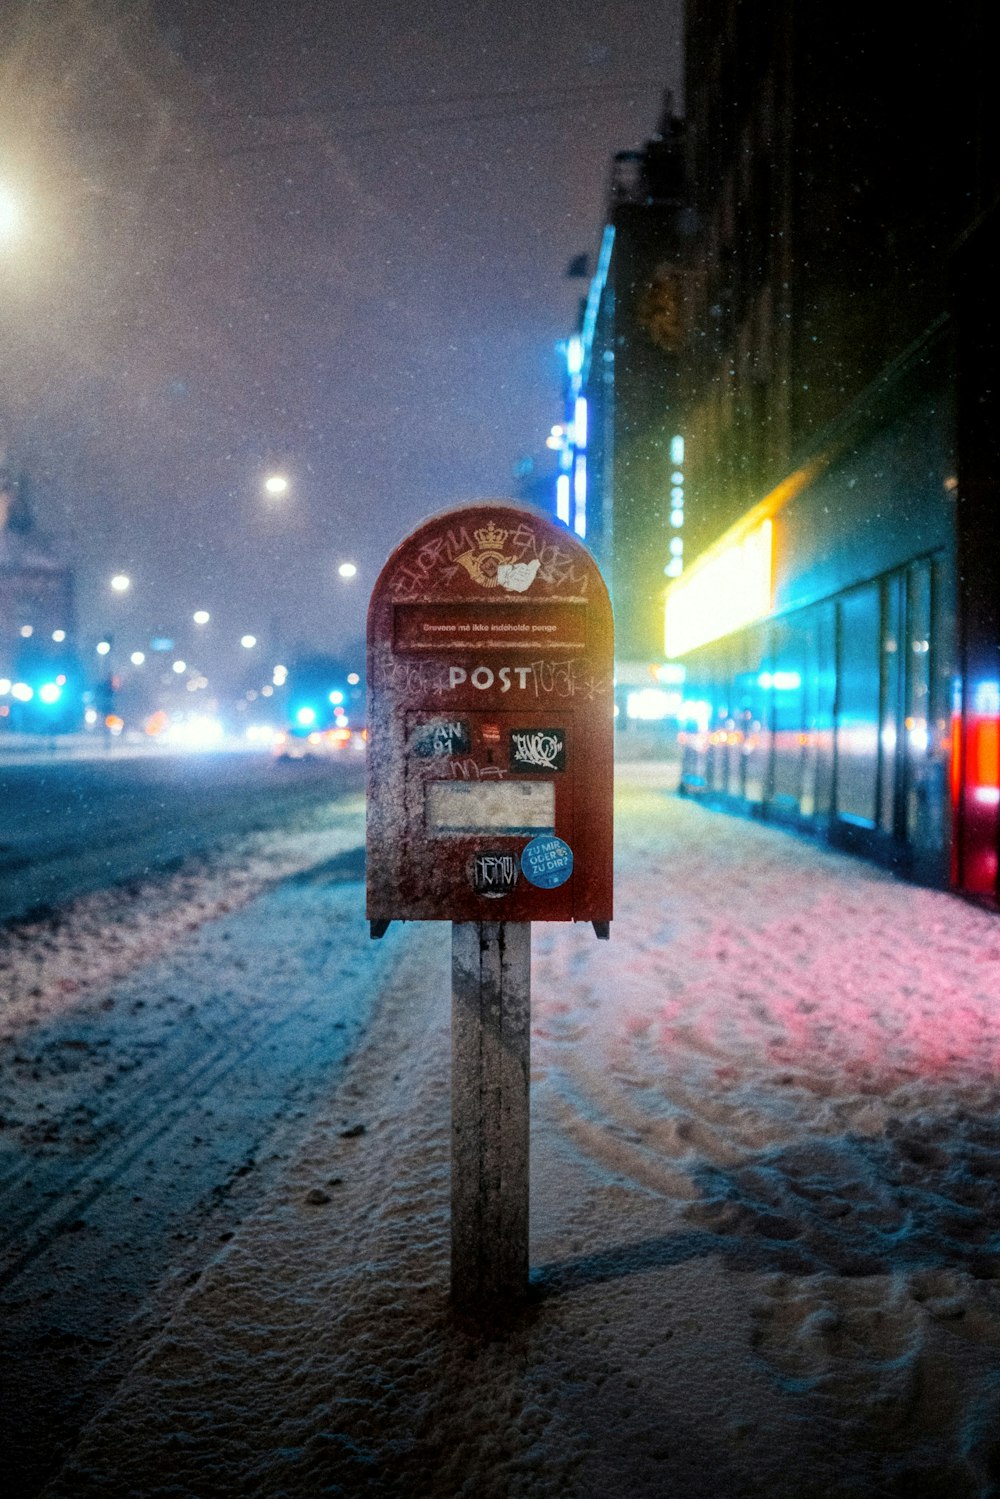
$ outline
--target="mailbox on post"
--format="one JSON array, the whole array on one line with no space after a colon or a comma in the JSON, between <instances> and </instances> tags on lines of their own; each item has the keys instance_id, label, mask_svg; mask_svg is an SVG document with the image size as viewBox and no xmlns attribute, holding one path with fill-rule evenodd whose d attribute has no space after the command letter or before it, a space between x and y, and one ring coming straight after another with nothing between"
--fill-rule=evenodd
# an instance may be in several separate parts
<instances>
[{"instance_id":1,"label":"mailbox on post","mask_svg":"<svg viewBox=\"0 0 1000 1499\"><path fill-rule=\"evenodd\" d=\"M393 920L504 921L589 921L605 937L612 915L613 637L610 602L600 571L583 545L541 513L510 502L481 502L440 513L414 531L392 554L375 584L368 616L368 916L376 936Z\"/></svg>"},{"instance_id":2,"label":"mailbox on post","mask_svg":"<svg viewBox=\"0 0 1000 1499\"><path fill-rule=\"evenodd\" d=\"M530 999L530 924L535 921L592 922L598 937L608 937L612 915L613 629L609 596L597 566L582 543L543 514L514 502L484 501L439 513L416 529L391 555L375 584L368 613L367 913L373 937L381 937L393 920L439 920L452 922L452 1062L451 1281L453 1300L468 1308L514 1300L527 1288Z\"/></svg>"}]
</instances>

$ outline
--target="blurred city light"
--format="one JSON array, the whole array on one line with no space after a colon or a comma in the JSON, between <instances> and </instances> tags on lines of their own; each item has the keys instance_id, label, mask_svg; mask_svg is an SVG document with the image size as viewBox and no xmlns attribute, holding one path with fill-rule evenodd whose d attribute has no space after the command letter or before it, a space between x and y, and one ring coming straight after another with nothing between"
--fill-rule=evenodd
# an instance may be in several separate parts
<instances>
[{"instance_id":1,"label":"blurred city light","mask_svg":"<svg viewBox=\"0 0 1000 1499\"><path fill-rule=\"evenodd\" d=\"M349 685L357 685L360 681L359 673L353 672L347 675L347 681Z\"/></svg>"},{"instance_id":2,"label":"blurred city light","mask_svg":"<svg viewBox=\"0 0 1000 1499\"><path fill-rule=\"evenodd\" d=\"M104 656L110 653L111 647L110 643L106 640L101 640L97 643L96 650L97 654Z\"/></svg>"},{"instance_id":3,"label":"blurred city light","mask_svg":"<svg viewBox=\"0 0 1000 1499\"><path fill-rule=\"evenodd\" d=\"M57 702L61 696L61 687L54 682L46 682L39 688L38 695L41 701L47 705L51 705Z\"/></svg>"},{"instance_id":4,"label":"blurred city light","mask_svg":"<svg viewBox=\"0 0 1000 1499\"><path fill-rule=\"evenodd\" d=\"M170 724L162 736L164 740L179 747L192 750L206 750L218 747L224 738L224 730L221 721L209 715L195 714Z\"/></svg>"},{"instance_id":5,"label":"blurred city light","mask_svg":"<svg viewBox=\"0 0 1000 1499\"><path fill-rule=\"evenodd\" d=\"M289 486L289 482L286 476L278 473L274 473L266 477L264 484L264 488L266 493L271 496L279 496L285 494L288 490Z\"/></svg>"},{"instance_id":6,"label":"blurred city light","mask_svg":"<svg viewBox=\"0 0 1000 1499\"><path fill-rule=\"evenodd\" d=\"M0 679L0 697L10 693L12 685L11 680L5 677Z\"/></svg>"},{"instance_id":7,"label":"blurred city light","mask_svg":"<svg viewBox=\"0 0 1000 1499\"><path fill-rule=\"evenodd\" d=\"M195 624L200 625L204 625L208 623L210 619L210 613L206 610L200 609L195 611L192 617Z\"/></svg>"},{"instance_id":8,"label":"blurred city light","mask_svg":"<svg viewBox=\"0 0 1000 1499\"><path fill-rule=\"evenodd\" d=\"M118 593L124 593L131 587L131 579L122 572L113 576L110 581L110 586L112 590Z\"/></svg>"},{"instance_id":9,"label":"blurred city light","mask_svg":"<svg viewBox=\"0 0 1000 1499\"><path fill-rule=\"evenodd\" d=\"M22 625L19 632L22 638L30 638L33 636L34 632L33 626L29 625Z\"/></svg>"},{"instance_id":10,"label":"blurred city light","mask_svg":"<svg viewBox=\"0 0 1000 1499\"><path fill-rule=\"evenodd\" d=\"M138 650L131 653L130 658L131 663L136 666L142 665L145 661L145 653Z\"/></svg>"},{"instance_id":11,"label":"blurred city light","mask_svg":"<svg viewBox=\"0 0 1000 1499\"><path fill-rule=\"evenodd\" d=\"M345 561L339 565L338 570L339 575L346 580L355 577L358 571L357 565L349 561Z\"/></svg>"},{"instance_id":12,"label":"blurred city light","mask_svg":"<svg viewBox=\"0 0 1000 1499\"><path fill-rule=\"evenodd\" d=\"M287 680L288 670L286 666L279 664L274 666L272 678L273 685L278 686L283 686Z\"/></svg>"},{"instance_id":13,"label":"blurred city light","mask_svg":"<svg viewBox=\"0 0 1000 1499\"><path fill-rule=\"evenodd\" d=\"M344 695L340 690L334 690L329 693L329 699L330 703L335 705L343 703Z\"/></svg>"},{"instance_id":14,"label":"blurred city light","mask_svg":"<svg viewBox=\"0 0 1000 1499\"><path fill-rule=\"evenodd\" d=\"M34 697L34 690L27 684L23 682L14 682L10 690L12 695L18 702L28 702Z\"/></svg>"},{"instance_id":15,"label":"blurred city light","mask_svg":"<svg viewBox=\"0 0 1000 1499\"><path fill-rule=\"evenodd\" d=\"M626 714L629 719L645 721L659 721L669 716L678 714L681 706L681 694L677 692L665 692L659 688L645 688L628 694L626 704Z\"/></svg>"},{"instance_id":16,"label":"blurred city light","mask_svg":"<svg viewBox=\"0 0 1000 1499\"><path fill-rule=\"evenodd\" d=\"M65 641L66 637L66 632L60 628L52 632L52 640L57 643L61 643Z\"/></svg>"},{"instance_id":17,"label":"blurred city light","mask_svg":"<svg viewBox=\"0 0 1000 1499\"><path fill-rule=\"evenodd\" d=\"M182 660L175 660L172 665L173 672L179 675L184 673L187 668L187 663Z\"/></svg>"},{"instance_id":18,"label":"blurred city light","mask_svg":"<svg viewBox=\"0 0 1000 1499\"><path fill-rule=\"evenodd\" d=\"M300 726L307 727L315 722L317 717L315 709L307 706L298 709L295 715L296 721Z\"/></svg>"},{"instance_id":19,"label":"blurred city light","mask_svg":"<svg viewBox=\"0 0 1000 1499\"><path fill-rule=\"evenodd\" d=\"M257 643L257 638L251 634L246 634L241 637L240 645L247 649L251 649L255 647Z\"/></svg>"},{"instance_id":20,"label":"blurred city light","mask_svg":"<svg viewBox=\"0 0 1000 1499\"><path fill-rule=\"evenodd\" d=\"M0 187L0 239L6 240L14 238L21 227L22 221L22 213L18 200L12 192L6 187Z\"/></svg>"}]
</instances>

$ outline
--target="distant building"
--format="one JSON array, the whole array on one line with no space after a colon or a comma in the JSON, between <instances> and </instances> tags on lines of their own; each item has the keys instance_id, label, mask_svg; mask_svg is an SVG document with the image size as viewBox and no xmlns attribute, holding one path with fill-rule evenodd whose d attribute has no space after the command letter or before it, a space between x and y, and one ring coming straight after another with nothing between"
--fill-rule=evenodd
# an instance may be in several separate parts
<instances>
[{"instance_id":1,"label":"distant building","mask_svg":"<svg viewBox=\"0 0 1000 1499\"><path fill-rule=\"evenodd\" d=\"M0 728L46 729L53 730L76 725L79 714L80 676L76 652L73 571L58 558L50 540L34 523L25 479L13 466L0 464L0 683L6 684L0 695Z\"/></svg>"},{"instance_id":2,"label":"distant building","mask_svg":"<svg viewBox=\"0 0 1000 1499\"><path fill-rule=\"evenodd\" d=\"M665 574L678 569L683 548L684 495L670 441L678 421L679 358L682 345L683 130L668 100L656 134L641 150L620 152L615 158L597 266L583 310L580 331L566 344L568 400L565 421L553 431L552 443L561 450L556 496L557 515L590 545L608 581L614 603L619 680L637 673L647 681L649 665L662 660L662 615Z\"/></svg>"}]
</instances>

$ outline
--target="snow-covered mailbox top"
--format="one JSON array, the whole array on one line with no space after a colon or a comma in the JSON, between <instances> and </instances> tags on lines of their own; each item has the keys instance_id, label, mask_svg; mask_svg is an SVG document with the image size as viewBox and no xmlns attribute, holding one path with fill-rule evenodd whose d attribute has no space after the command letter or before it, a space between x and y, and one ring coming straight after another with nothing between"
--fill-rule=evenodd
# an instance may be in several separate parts
<instances>
[{"instance_id":1,"label":"snow-covered mailbox top","mask_svg":"<svg viewBox=\"0 0 1000 1499\"><path fill-rule=\"evenodd\" d=\"M606 936L612 911L613 626L608 592L595 562L581 543L539 511L509 502L483 501L442 512L415 529L390 556L373 589L368 616L368 731L367 912L375 937L394 919L473 921L590 921Z\"/></svg>"}]
</instances>

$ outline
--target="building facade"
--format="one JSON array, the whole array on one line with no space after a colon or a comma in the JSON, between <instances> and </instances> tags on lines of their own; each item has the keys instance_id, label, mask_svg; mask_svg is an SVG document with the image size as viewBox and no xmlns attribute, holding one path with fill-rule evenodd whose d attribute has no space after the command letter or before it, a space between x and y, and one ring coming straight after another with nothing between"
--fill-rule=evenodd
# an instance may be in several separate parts
<instances>
[{"instance_id":1,"label":"building facade","mask_svg":"<svg viewBox=\"0 0 1000 1499\"><path fill-rule=\"evenodd\" d=\"M689 0L687 11L688 176L695 227L689 254L683 372L689 564L667 590L665 650L687 667L684 789L821 831L917 878L996 902L1000 819L1000 545L997 540L998 417L995 265L1000 164L988 64L995 21L982 0L959 0L944 18L898 17L852 0L833 9L790 0Z\"/></svg>"}]
</instances>

